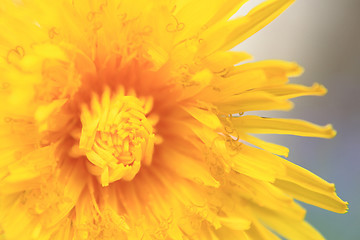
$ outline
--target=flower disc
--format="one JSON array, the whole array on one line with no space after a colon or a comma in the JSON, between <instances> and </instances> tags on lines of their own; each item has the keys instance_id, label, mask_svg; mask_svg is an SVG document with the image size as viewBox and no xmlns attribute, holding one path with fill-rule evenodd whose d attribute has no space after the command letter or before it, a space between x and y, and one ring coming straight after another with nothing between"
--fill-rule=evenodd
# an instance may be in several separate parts
<instances>
[{"instance_id":1,"label":"flower disc","mask_svg":"<svg viewBox=\"0 0 360 240\"><path fill-rule=\"evenodd\" d=\"M142 101L134 96L124 96L124 91L118 91L114 96L110 97L110 90L106 89L100 102L95 94L92 99L91 110L84 106L81 113L82 131L80 141L79 148L84 151L90 163L87 164L89 171L93 174L99 177L101 184L105 186L112 182L122 179L129 181L133 179L138 172L142 164L150 165L154 146L154 133L152 123L146 118L151 108L151 100Z\"/></svg>"}]
</instances>

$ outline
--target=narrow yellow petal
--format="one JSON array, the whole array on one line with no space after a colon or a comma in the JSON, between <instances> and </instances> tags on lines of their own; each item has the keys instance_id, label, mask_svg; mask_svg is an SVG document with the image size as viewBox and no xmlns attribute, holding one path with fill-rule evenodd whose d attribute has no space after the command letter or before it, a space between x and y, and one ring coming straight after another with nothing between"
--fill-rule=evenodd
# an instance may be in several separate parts
<instances>
[{"instance_id":1,"label":"narrow yellow petal","mask_svg":"<svg viewBox=\"0 0 360 240\"><path fill-rule=\"evenodd\" d=\"M175 15L178 33L178 39L182 39L194 35L199 31L208 27L212 25L220 20L228 19L231 15L235 13L240 6L244 4L248 0L216 0L212 1L202 0L195 1L189 1L177 11L176 10ZM168 30L172 30L171 26L169 26ZM203 10L206 9L206 11Z\"/></svg>"},{"instance_id":2,"label":"narrow yellow petal","mask_svg":"<svg viewBox=\"0 0 360 240\"><path fill-rule=\"evenodd\" d=\"M191 106L187 106L183 109L196 119L203 124L213 129L219 129L223 126L222 125L219 119L216 114L210 111L212 110L203 109L196 107Z\"/></svg>"},{"instance_id":3,"label":"narrow yellow petal","mask_svg":"<svg viewBox=\"0 0 360 240\"><path fill-rule=\"evenodd\" d=\"M321 126L313 124L303 120L293 119L266 118L255 116L251 116L247 116L232 118L233 127L249 133L272 134L288 134L301 136L312 137L331 138L335 136L336 132L330 124L325 126Z\"/></svg>"},{"instance_id":4,"label":"narrow yellow petal","mask_svg":"<svg viewBox=\"0 0 360 240\"><path fill-rule=\"evenodd\" d=\"M295 1L293 0L269 0L271 1L266 1L255 8L247 15L231 21L229 21L224 24L220 24L214 29L210 29L209 32L205 33L203 37L204 38L204 42L199 51L200 55L207 55L220 50L227 50L232 48L243 41L248 38L268 24L283 12L287 8Z\"/></svg>"},{"instance_id":5,"label":"narrow yellow petal","mask_svg":"<svg viewBox=\"0 0 360 240\"><path fill-rule=\"evenodd\" d=\"M273 96L286 99L283 95L287 93L292 94L287 98L305 95L319 95L323 94L324 90L323 86L315 85L311 88L301 87L295 87L298 85L291 85L287 88L288 77L298 75L302 73L302 69L296 63L272 60L244 64L230 68L223 68L217 75L212 82L211 85L202 92L199 97L202 99L209 101L220 101L229 96L242 93L246 93L246 91L261 91L269 93Z\"/></svg>"},{"instance_id":6,"label":"narrow yellow petal","mask_svg":"<svg viewBox=\"0 0 360 240\"><path fill-rule=\"evenodd\" d=\"M237 131L237 136L241 139L249 143L261 148L274 154L280 155L283 156L288 157L289 151L290 150L286 147L276 144L265 141L253 136L252 136L240 131Z\"/></svg>"},{"instance_id":7,"label":"narrow yellow petal","mask_svg":"<svg viewBox=\"0 0 360 240\"><path fill-rule=\"evenodd\" d=\"M290 195L300 200L313 205L332 211L340 213L345 213L347 210L347 203L343 201L337 196L335 192L335 188L334 184L329 183L307 170L288 161L282 160L284 165L286 169L286 174L282 176L280 175L274 184L278 187L285 191Z\"/></svg>"},{"instance_id":8,"label":"narrow yellow petal","mask_svg":"<svg viewBox=\"0 0 360 240\"><path fill-rule=\"evenodd\" d=\"M210 84L212 77L213 79L213 74L208 70L204 70L199 72L194 75L188 80L180 83L183 87L181 94L181 95L178 100L179 101L193 97Z\"/></svg>"},{"instance_id":9,"label":"narrow yellow petal","mask_svg":"<svg viewBox=\"0 0 360 240\"><path fill-rule=\"evenodd\" d=\"M243 52L228 51L224 52L222 51L218 51L220 52L215 52L215 53L208 56L202 60L203 64L207 66L210 70L217 74L218 74L222 75L227 73L226 69L242 61L249 60L253 57L247 53Z\"/></svg>"},{"instance_id":10,"label":"narrow yellow petal","mask_svg":"<svg viewBox=\"0 0 360 240\"><path fill-rule=\"evenodd\" d=\"M261 61L243 64L236 66L232 69L229 72L226 76L232 76L244 72L251 70L262 70L265 72L268 79L275 84L286 83L287 79L283 82L283 77L295 77L300 75L303 73L303 69L297 64L293 62L289 62L280 60L265 60Z\"/></svg>"},{"instance_id":11,"label":"narrow yellow petal","mask_svg":"<svg viewBox=\"0 0 360 240\"><path fill-rule=\"evenodd\" d=\"M291 162L284 159L278 157L277 159L280 160L285 167L286 169L286 175L282 177L279 176L280 179L290 181L295 183L306 188L310 189L314 191L326 193L329 192L334 192L335 190L334 184L329 183L311 172Z\"/></svg>"},{"instance_id":12,"label":"narrow yellow petal","mask_svg":"<svg viewBox=\"0 0 360 240\"><path fill-rule=\"evenodd\" d=\"M245 175L232 172L230 179L234 183L235 183L241 197L250 201L258 206L280 212L284 215L296 219L302 220L305 216L305 210L301 206L294 202L292 198L271 183L252 178Z\"/></svg>"},{"instance_id":13,"label":"narrow yellow petal","mask_svg":"<svg viewBox=\"0 0 360 240\"><path fill-rule=\"evenodd\" d=\"M259 221L255 220L252 223L251 227L247 232L247 233L251 239L258 239L275 240L281 240L279 237L274 234L267 228L262 225Z\"/></svg>"},{"instance_id":14,"label":"narrow yellow petal","mask_svg":"<svg viewBox=\"0 0 360 240\"><path fill-rule=\"evenodd\" d=\"M198 182L207 186L219 187L219 182L214 179L206 168L206 166L197 159L194 159L179 152L171 149L170 150L170 146L166 151L166 155L163 151L163 157L162 155L163 160L162 164L170 170L173 171L180 176L196 182ZM165 156L171 156L171 160L167 157ZM176 161L173 160L176 159Z\"/></svg>"},{"instance_id":15,"label":"narrow yellow petal","mask_svg":"<svg viewBox=\"0 0 360 240\"><path fill-rule=\"evenodd\" d=\"M255 208L256 213L258 214L260 218L265 224L278 233L288 239L295 240L325 240L323 236L315 229L309 224L303 220L292 219L274 212L259 208Z\"/></svg>"},{"instance_id":16,"label":"narrow yellow petal","mask_svg":"<svg viewBox=\"0 0 360 240\"><path fill-rule=\"evenodd\" d=\"M289 181L276 180L274 184L276 186L287 193L291 196L299 200L312 205L335 212L340 213L347 213L347 203L342 201L332 190L332 192L324 193L311 190L301 186Z\"/></svg>"},{"instance_id":17,"label":"narrow yellow petal","mask_svg":"<svg viewBox=\"0 0 360 240\"><path fill-rule=\"evenodd\" d=\"M260 70L250 70L245 72L244 72L228 77L223 78L219 78L212 82L212 87L213 91L211 95L214 99L214 95L219 97L225 98L234 95L243 93L244 91L263 87L267 85L267 80L264 71Z\"/></svg>"},{"instance_id":18,"label":"narrow yellow petal","mask_svg":"<svg viewBox=\"0 0 360 240\"><path fill-rule=\"evenodd\" d=\"M219 239L228 239L245 240L250 240L245 231L229 231L229 229L224 227L217 230L216 233Z\"/></svg>"},{"instance_id":19,"label":"narrow yellow petal","mask_svg":"<svg viewBox=\"0 0 360 240\"><path fill-rule=\"evenodd\" d=\"M60 240L69 239L73 238L73 228L72 230L73 222L69 219L64 219L58 224L61 224L62 228L60 228L54 229L54 230L51 235L51 238L54 240ZM45 234L44 240L47 240L48 235L47 237Z\"/></svg>"},{"instance_id":20,"label":"narrow yellow petal","mask_svg":"<svg viewBox=\"0 0 360 240\"><path fill-rule=\"evenodd\" d=\"M168 231L169 237L171 237L171 239L178 240L183 240L183 238L182 234L183 234L179 228L179 227L174 224L172 224Z\"/></svg>"},{"instance_id":21,"label":"narrow yellow petal","mask_svg":"<svg viewBox=\"0 0 360 240\"><path fill-rule=\"evenodd\" d=\"M67 102L67 99L61 99L53 101L52 102L46 105L39 106L36 112L35 113L35 118L41 125L39 130L42 131L47 130L48 125L46 124L45 120L53 113L60 110L59 109Z\"/></svg>"},{"instance_id":22,"label":"narrow yellow petal","mask_svg":"<svg viewBox=\"0 0 360 240\"><path fill-rule=\"evenodd\" d=\"M0 238L1 240L10 239L24 239L24 234L27 234L27 236L31 236L33 230L36 226L40 219L24 209L24 207L21 201L21 193L17 194L10 195L5 198L2 196L0 199L0 221L1 219ZM2 229L6 229L5 233Z\"/></svg>"},{"instance_id":23,"label":"narrow yellow petal","mask_svg":"<svg viewBox=\"0 0 360 240\"><path fill-rule=\"evenodd\" d=\"M177 177L171 172L166 168L160 168L159 171L153 171L153 169L150 169L154 175L156 175L166 188L171 191L171 196L177 198L176 200L181 202L185 206L191 206L196 208L199 206L205 206L206 199L205 196L206 196L204 191L199 191L199 188L195 187L195 185L191 182L186 179ZM207 218L211 218L211 211L202 208L203 211L206 210ZM220 223L215 224L217 228L221 226ZM169 200L163 199L167 202ZM158 186L153 186L156 188Z\"/></svg>"},{"instance_id":24,"label":"narrow yellow petal","mask_svg":"<svg viewBox=\"0 0 360 240\"><path fill-rule=\"evenodd\" d=\"M249 1L247 0L217 0L222 3L221 4L216 11L216 13L215 14L207 24L207 26L211 26L214 24L223 20L227 20L234 14L235 14L238 9L247 2Z\"/></svg>"},{"instance_id":25,"label":"narrow yellow petal","mask_svg":"<svg viewBox=\"0 0 360 240\"><path fill-rule=\"evenodd\" d=\"M273 155L271 153L242 144L241 144L236 154L232 158L233 164L232 168L237 172L257 179L269 182L273 182L278 175L283 175L285 169L281 162L277 161L273 161Z\"/></svg>"},{"instance_id":26,"label":"narrow yellow petal","mask_svg":"<svg viewBox=\"0 0 360 240\"><path fill-rule=\"evenodd\" d=\"M229 217L222 217L221 216L220 221L222 225L234 230L245 230L250 228L251 223L249 220L241 218Z\"/></svg>"},{"instance_id":27,"label":"narrow yellow petal","mask_svg":"<svg viewBox=\"0 0 360 240\"><path fill-rule=\"evenodd\" d=\"M56 162L54 155L54 147L50 146L35 150L24 156L21 160L16 162L8 167L8 171L0 182L0 193L5 194L3 193L9 194L34 188L39 187L43 180L45 178L51 174ZM31 161L31 165L29 164Z\"/></svg>"},{"instance_id":28,"label":"narrow yellow petal","mask_svg":"<svg viewBox=\"0 0 360 240\"><path fill-rule=\"evenodd\" d=\"M152 71L153 69L154 71L159 69L167 62L169 58L169 54L164 49L160 47L155 45L150 45L147 52L149 54L153 62L154 67L153 65Z\"/></svg>"},{"instance_id":29,"label":"narrow yellow petal","mask_svg":"<svg viewBox=\"0 0 360 240\"><path fill-rule=\"evenodd\" d=\"M216 102L215 105L217 105L220 112L227 114L233 114L247 111L266 110L290 110L293 106L291 102L279 98L275 98L273 95L263 92L248 92L237 95L229 96L229 97L220 102Z\"/></svg>"},{"instance_id":30,"label":"narrow yellow petal","mask_svg":"<svg viewBox=\"0 0 360 240\"><path fill-rule=\"evenodd\" d=\"M315 83L312 87L307 87L302 85L294 84L289 84L281 86L261 89L276 96L285 98L287 99L292 98L309 95L321 96L326 95L327 91L325 87L319 84Z\"/></svg>"},{"instance_id":31,"label":"narrow yellow petal","mask_svg":"<svg viewBox=\"0 0 360 240\"><path fill-rule=\"evenodd\" d=\"M69 166L64 166L61 175L62 173L61 179L66 179L66 181L62 182L63 186L63 197L57 206L57 208L54 208L53 211L49 211L48 213L46 225L47 227L51 227L55 225L65 218L71 210L72 210L85 186L87 180L85 170L82 162L79 161L73 165Z\"/></svg>"}]
</instances>

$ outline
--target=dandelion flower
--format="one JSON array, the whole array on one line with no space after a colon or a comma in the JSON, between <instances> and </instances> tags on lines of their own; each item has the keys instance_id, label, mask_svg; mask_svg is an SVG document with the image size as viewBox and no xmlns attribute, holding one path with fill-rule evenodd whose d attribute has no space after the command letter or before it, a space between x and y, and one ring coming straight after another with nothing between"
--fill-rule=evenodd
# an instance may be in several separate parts
<instances>
[{"instance_id":1,"label":"dandelion flower","mask_svg":"<svg viewBox=\"0 0 360 240\"><path fill-rule=\"evenodd\" d=\"M293 200L296 199L338 213L345 213L348 205L336 196L333 185L285 159L288 154L288 148L258 139L255 134L290 134L308 137L331 138L336 134L331 125L319 126L301 120L266 118L252 115L251 111L264 110L289 110L292 106L289 99L305 95L324 95L327 89L318 84L308 87L288 83L288 77L301 75L302 69L295 63L275 60L242 63L251 58L248 54L230 50L265 26L287 8L294 0L268 0L256 7L245 16L228 20L246 1L238 0L64 0L53 1L33 0L2 0L0 7L0 70L1 125L0 130L0 239L126 239L131 240L162 239L166 240L279 239L274 232L289 239L324 239L321 235L304 220L305 210Z\"/></svg>"}]
</instances>

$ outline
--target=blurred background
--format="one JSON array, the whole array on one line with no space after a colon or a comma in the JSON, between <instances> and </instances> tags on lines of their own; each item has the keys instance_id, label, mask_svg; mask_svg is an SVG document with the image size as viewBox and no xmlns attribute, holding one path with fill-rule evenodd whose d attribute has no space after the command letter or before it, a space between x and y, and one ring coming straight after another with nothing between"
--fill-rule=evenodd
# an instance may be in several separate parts
<instances>
[{"instance_id":1,"label":"blurred background","mask_svg":"<svg viewBox=\"0 0 360 240\"><path fill-rule=\"evenodd\" d=\"M345 214L338 214L304 204L302 204L308 211L307 220L329 240L360 240L360 126L360 13L360 0L315 0L298 0L278 18L262 30L235 48L236 50L248 52L253 55L255 60L272 59L282 59L297 62L305 68L305 73L300 77L291 79L292 82L310 86L314 82L318 82L328 87L328 94L323 97L303 97L294 99L295 107L291 112L276 112L266 116L305 119L321 125L332 123L338 134L334 139L329 140L277 135L262 137L290 148L289 160L315 173L330 182L336 183L337 193L344 200L349 202L349 212ZM252 0L241 9L237 15L243 15L253 7L262 1Z\"/></svg>"}]
</instances>

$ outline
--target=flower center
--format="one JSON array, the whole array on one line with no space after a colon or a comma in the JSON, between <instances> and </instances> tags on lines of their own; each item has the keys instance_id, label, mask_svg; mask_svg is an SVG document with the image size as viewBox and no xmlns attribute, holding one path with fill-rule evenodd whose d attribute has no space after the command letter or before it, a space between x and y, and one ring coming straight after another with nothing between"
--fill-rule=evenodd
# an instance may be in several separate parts
<instances>
[{"instance_id":1,"label":"flower center","mask_svg":"<svg viewBox=\"0 0 360 240\"><path fill-rule=\"evenodd\" d=\"M103 187L110 183L122 179L128 181L132 180L139 171L142 164L148 165L151 163L154 146L154 142L155 136L152 121L147 118L152 107L152 101L138 98L133 94L126 97L123 90L111 96L108 88L103 93L101 101L95 94L91 102L91 110L87 106L83 106L81 115L82 129L79 146L80 150L84 151L88 160L87 165L89 170L93 175L97 176Z\"/></svg>"}]
</instances>

